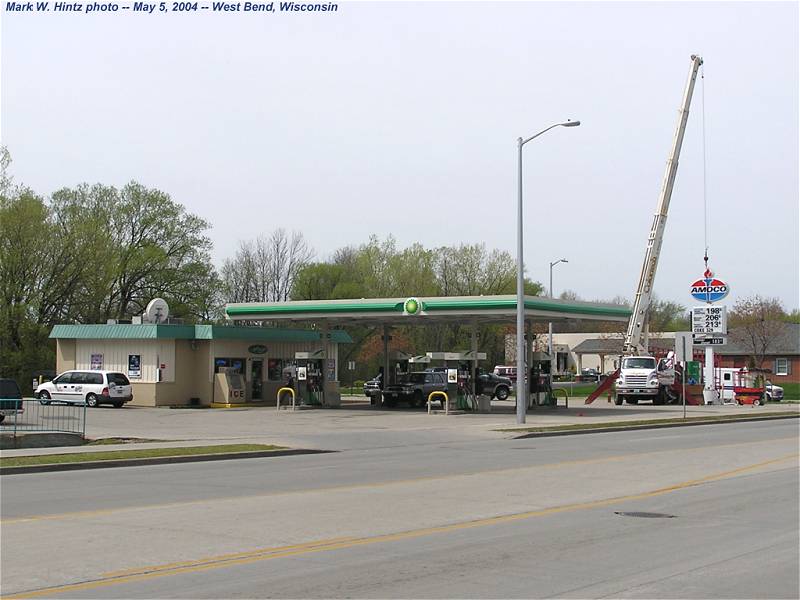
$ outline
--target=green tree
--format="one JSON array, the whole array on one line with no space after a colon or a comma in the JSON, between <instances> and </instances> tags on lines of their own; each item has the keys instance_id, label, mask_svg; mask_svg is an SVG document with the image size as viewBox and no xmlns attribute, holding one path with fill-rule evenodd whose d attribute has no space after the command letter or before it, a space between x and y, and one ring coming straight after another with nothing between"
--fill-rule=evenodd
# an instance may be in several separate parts
<instances>
[{"instance_id":1,"label":"green tree","mask_svg":"<svg viewBox=\"0 0 800 600\"><path fill-rule=\"evenodd\" d=\"M159 295L170 303L173 316L194 320L213 317L219 304L217 279L210 261L210 242L204 233L209 225L171 200L167 194L132 182L120 189L108 186L82 184L73 189L63 188L46 200L24 187L15 185L8 173L8 156L6 152L0 158L2 173L0 180L0 371L14 377L26 388L33 371L52 368L54 348L47 335L54 324L68 322L104 322L109 318L125 318L141 313L149 300Z\"/></svg>"},{"instance_id":2,"label":"green tree","mask_svg":"<svg viewBox=\"0 0 800 600\"><path fill-rule=\"evenodd\" d=\"M651 304L649 310L649 331L652 333L687 330L687 307L679 303L673 301L661 300L654 294L651 300Z\"/></svg>"},{"instance_id":3,"label":"green tree","mask_svg":"<svg viewBox=\"0 0 800 600\"><path fill-rule=\"evenodd\" d=\"M312 300L357 298L364 297L363 285L355 280L355 273L349 271L345 265L326 263L312 263L307 265L300 270L294 283L294 289L292 295L292 300Z\"/></svg>"},{"instance_id":4,"label":"green tree","mask_svg":"<svg viewBox=\"0 0 800 600\"><path fill-rule=\"evenodd\" d=\"M794 309L789 313L785 315L784 321L791 323L800 324L800 309Z\"/></svg>"},{"instance_id":5,"label":"green tree","mask_svg":"<svg viewBox=\"0 0 800 600\"><path fill-rule=\"evenodd\" d=\"M50 228L47 208L42 199L27 190L5 188L0 197L0 372L17 379L23 389L27 389L25 373L32 373L39 365L48 363L53 353L47 338L49 331L46 325L37 320L41 305L39 293L42 281L47 271L47 241Z\"/></svg>"}]
</instances>

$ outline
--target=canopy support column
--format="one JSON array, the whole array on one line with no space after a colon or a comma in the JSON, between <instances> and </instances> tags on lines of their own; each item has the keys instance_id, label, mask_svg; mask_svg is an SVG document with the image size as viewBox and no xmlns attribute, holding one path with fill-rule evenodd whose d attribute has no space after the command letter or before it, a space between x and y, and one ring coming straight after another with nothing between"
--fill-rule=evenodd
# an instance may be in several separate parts
<instances>
[{"instance_id":1,"label":"canopy support column","mask_svg":"<svg viewBox=\"0 0 800 600\"><path fill-rule=\"evenodd\" d=\"M390 328L387 324L383 324L383 333L382 337L383 345L383 374L381 386L384 388L389 385L390 381L389 379L390 375L389 366L389 353L388 349L390 337L389 334ZM381 395L381 402L375 404L380 407L383 399ZM392 378L392 383L394 382Z\"/></svg>"}]
</instances>

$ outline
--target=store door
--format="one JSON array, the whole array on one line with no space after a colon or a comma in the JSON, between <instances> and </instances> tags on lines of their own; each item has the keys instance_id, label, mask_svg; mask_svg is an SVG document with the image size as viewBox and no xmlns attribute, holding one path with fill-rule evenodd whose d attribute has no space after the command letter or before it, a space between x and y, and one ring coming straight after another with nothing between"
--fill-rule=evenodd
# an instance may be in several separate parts
<instances>
[{"instance_id":1,"label":"store door","mask_svg":"<svg viewBox=\"0 0 800 600\"><path fill-rule=\"evenodd\" d=\"M254 401L263 399L263 367L264 363L262 358L253 358L251 365L252 397Z\"/></svg>"}]
</instances>

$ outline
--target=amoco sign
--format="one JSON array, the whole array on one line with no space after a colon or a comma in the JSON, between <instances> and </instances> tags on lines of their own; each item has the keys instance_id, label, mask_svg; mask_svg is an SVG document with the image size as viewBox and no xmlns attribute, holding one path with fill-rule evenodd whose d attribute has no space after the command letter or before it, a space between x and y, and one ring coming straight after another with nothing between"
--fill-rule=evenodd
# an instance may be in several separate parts
<instances>
[{"instance_id":1,"label":"amoco sign","mask_svg":"<svg viewBox=\"0 0 800 600\"><path fill-rule=\"evenodd\" d=\"M728 295L729 289L728 285L724 282L714 277L713 273L707 269L704 274L703 278L696 280L691 286L691 294L693 298L699 301L709 303L718 301L724 298Z\"/></svg>"}]
</instances>

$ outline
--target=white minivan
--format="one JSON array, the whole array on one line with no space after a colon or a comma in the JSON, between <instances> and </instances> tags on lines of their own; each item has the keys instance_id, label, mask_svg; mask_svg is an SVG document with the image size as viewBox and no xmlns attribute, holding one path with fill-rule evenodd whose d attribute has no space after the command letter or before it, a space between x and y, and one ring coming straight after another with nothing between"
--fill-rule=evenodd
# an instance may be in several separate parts
<instances>
[{"instance_id":1,"label":"white minivan","mask_svg":"<svg viewBox=\"0 0 800 600\"><path fill-rule=\"evenodd\" d=\"M129 380L123 373L111 371L94 371L70 370L59 375L51 381L39 385L34 392L34 397L40 400L40 404L49 404L53 402L61 402L75 404L85 404L91 407L95 407L101 404L112 404L115 408L120 408L127 402L133 400L132 387Z\"/></svg>"}]
</instances>

